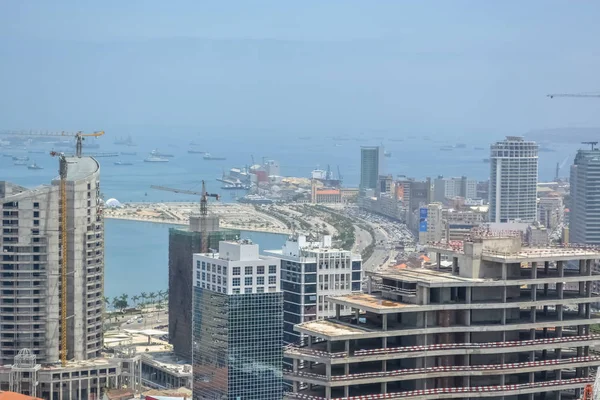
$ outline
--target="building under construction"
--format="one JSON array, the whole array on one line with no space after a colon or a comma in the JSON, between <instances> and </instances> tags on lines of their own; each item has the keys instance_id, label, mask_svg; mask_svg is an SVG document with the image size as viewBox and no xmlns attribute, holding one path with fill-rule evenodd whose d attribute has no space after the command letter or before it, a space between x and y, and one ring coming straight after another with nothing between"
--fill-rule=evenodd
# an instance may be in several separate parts
<instances>
[{"instance_id":1,"label":"building under construction","mask_svg":"<svg viewBox=\"0 0 600 400\"><path fill-rule=\"evenodd\" d=\"M193 282L193 254L202 252L202 239L203 235L202 222L206 222L207 249L218 249L219 242L225 240L234 240L239 239L240 231L219 228L219 217L214 215L209 215L203 218L199 215L190 217L190 223L188 228L170 228L169 233L169 341L173 346L174 353L190 362L192 358L192 304Z\"/></svg>"},{"instance_id":2,"label":"building under construction","mask_svg":"<svg viewBox=\"0 0 600 400\"><path fill-rule=\"evenodd\" d=\"M2 230L0 234L1 271L0 316L2 323L0 330L0 390L10 389L20 393L51 399L99 399L102 389L124 384L123 371L137 368L134 360L124 366L121 359L103 358L101 352L103 344L104 276L104 225L101 211L99 179L101 166L92 157L65 157L61 155L61 176L48 185L28 189L12 183L0 181L0 209L2 213Z\"/></svg>"},{"instance_id":3,"label":"building under construction","mask_svg":"<svg viewBox=\"0 0 600 400\"><path fill-rule=\"evenodd\" d=\"M293 381L293 392L286 395L288 399L410 399L428 400L453 398L536 399L578 399L584 387L592 381L590 368L600 365L600 357L590 352L590 347L600 344L600 336L589 331L591 325L600 323L600 315L591 312L591 305L600 301L596 286L600 277L595 268L600 251L587 247L523 247L519 233L505 232L495 234L474 231L464 242L429 245L429 251L436 261L428 268L384 269L368 275L367 292L330 297L337 309L336 318L299 324L295 329L310 338L306 346L286 348L285 356L294 359L293 369L284 373L286 379ZM340 307L353 309L353 316L341 316Z\"/></svg>"}]
</instances>

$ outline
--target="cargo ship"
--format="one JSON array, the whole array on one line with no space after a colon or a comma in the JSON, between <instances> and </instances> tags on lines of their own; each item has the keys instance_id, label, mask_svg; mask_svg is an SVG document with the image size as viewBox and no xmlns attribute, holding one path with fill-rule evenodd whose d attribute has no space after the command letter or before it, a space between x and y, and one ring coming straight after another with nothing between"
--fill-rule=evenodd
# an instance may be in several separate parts
<instances>
[{"instance_id":1,"label":"cargo ship","mask_svg":"<svg viewBox=\"0 0 600 400\"><path fill-rule=\"evenodd\" d=\"M151 155L143 160L144 162L153 163L165 163L170 161L166 158L159 157L152 155Z\"/></svg>"},{"instance_id":2,"label":"cargo ship","mask_svg":"<svg viewBox=\"0 0 600 400\"><path fill-rule=\"evenodd\" d=\"M120 138L114 141L115 146L116 145L135 146L137 145L132 141L131 135L126 138Z\"/></svg>"},{"instance_id":3,"label":"cargo ship","mask_svg":"<svg viewBox=\"0 0 600 400\"><path fill-rule=\"evenodd\" d=\"M38 165L34 162L32 164L27 166L28 169L33 170L40 170L44 168Z\"/></svg>"},{"instance_id":4,"label":"cargo ship","mask_svg":"<svg viewBox=\"0 0 600 400\"><path fill-rule=\"evenodd\" d=\"M226 160L226 158L224 157L217 157L213 156L209 153L205 153L203 157L204 160L215 160L213 161L220 160Z\"/></svg>"},{"instance_id":5,"label":"cargo ship","mask_svg":"<svg viewBox=\"0 0 600 400\"><path fill-rule=\"evenodd\" d=\"M154 149L156 150L152 150L150 154L152 156L163 158L171 158L175 156L173 154L161 153L158 150Z\"/></svg>"},{"instance_id":6,"label":"cargo ship","mask_svg":"<svg viewBox=\"0 0 600 400\"><path fill-rule=\"evenodd\" d=\"M25 166L27 165L27 161L23 160L16 160L14 163L14 165L19 166Z\"/></svg>"}]
</instances>

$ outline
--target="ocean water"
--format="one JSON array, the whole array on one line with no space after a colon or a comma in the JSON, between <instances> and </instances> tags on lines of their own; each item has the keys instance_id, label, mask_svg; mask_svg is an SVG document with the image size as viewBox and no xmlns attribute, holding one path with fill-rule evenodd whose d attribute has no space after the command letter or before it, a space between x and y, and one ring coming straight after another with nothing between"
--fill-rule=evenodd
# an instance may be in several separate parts
<instances>
[{"instance_id":1,"label":"ocean water","mask_svg":"<svg viewBox=\"0 0 600 400\"><path fill-rule=\"evenodd\" d=\"M112 297L127 294L131 297L142 292L155 292L168 289L168 231L171 225L156 223L106 219L105 227L105 296ZM256 232L241 232L241 238L250 239L262 249L280 249L286 239L285 235Z\"/></svg>"},{"instance_id":2,"label":"ocean water","mask_svg":"<svg viewBox=\"0 0 600 400\"><path fill-rule=\"evenodd\" d=\"M199 197L149 189L152 184L191 190L200 190L202 180L206 180L208 191L220 193L224 202L234 201L235 192L220 190L220 183L215 180L230 168L261 162L263 157L280 161L281 175L309 177L312 170L318 167L326 170L328 162L335 174L339 165L346 186L358 186L360 166L360 145L383 145L393 156L385 159L385 171L394 175L406 175L418 178L444 176L466 176L482 180L489 178L489 165L481 161L489 155L489 150L475 150L474 146L489 149L489 143L500 138L491 138L484 134L469 141L461 138L438 139L433 133L430 140L417 136L397 135L388 132L370 140L360 133L352 134L348 140L334 140L332 136L345 134L337 132L302 132L284 135L273 132L255 132L234 136L225 131L200 134L174 130L167 135L154 132L152 137L146 132L111 132L108 128L106 136L95 140L101 146L89 152L137 152L137 156L120 156L116 158L98 158L101 165L101 191L106 199L115 198L121 201L198 201ZM106 220L106 267L105 290L107 296L112 297L124 293L135 294L166 289L168 282L167 268L168 252L168 225L126 221ZM45 169L32 171L22 166L14 166L11 157L0 157L0 180L7 180L29 187L46 184L57 175L58 161L47 154L29 154L23 150L0 150L0 152L15 155L26 155ZM553 146L554 152L540 152L539 177L541 181L553 180L557 163L562 164L561 175L568 176L568 169L580 144ZM252 239L264 249L280 247L285 238L280 235L249 233L245 236ZM144 163L143 159L154 149L175 155L168 163ZM208 151L213 155L228 157L223 161L204 161L201 154L188 154L188 149ZM115 138L130 135L138 145L133 148L113 144ZM439 147L459 143L468 143L468 148L442 152ZM133 162L132 166L114 166L116 160ZM190 146L191 140L204 146ZM388 138L402 138L403 141L393 141ZM311 139L300 139L307 136Z\"/></svg>"}]
</instances>

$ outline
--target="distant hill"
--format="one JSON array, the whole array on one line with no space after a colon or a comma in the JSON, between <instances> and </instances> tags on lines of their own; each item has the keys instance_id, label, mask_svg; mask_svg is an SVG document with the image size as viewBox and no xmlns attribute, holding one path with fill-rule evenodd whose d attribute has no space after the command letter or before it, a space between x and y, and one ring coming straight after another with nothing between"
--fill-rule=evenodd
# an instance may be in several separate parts
<instances>
[{"instance_id":1,"label":"distant hill","mask_svg":"<svg viewBox=\"0 0 600 400\"><path fill-rule=\"evenodd\" d=\"M533 130L526 133L525 138L540 142L567 143L589 141L600 141L600 127L589 127L587 128L557 128Z\"/></svg>"}]
</instances>

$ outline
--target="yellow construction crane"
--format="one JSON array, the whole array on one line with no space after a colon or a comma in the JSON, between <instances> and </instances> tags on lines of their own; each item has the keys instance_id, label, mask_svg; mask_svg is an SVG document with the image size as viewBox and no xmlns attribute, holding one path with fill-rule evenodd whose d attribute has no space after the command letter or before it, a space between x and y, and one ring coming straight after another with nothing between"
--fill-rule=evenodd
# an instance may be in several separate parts
<instances>
[{"instance_id":1,"label":"yellow construction crane","mask_svg":"<svg viewBox=\"0 0 600 400\"><path fill-rule=\"evenodd\" d=\"M96 131L92 133L84 133L81 131L74 133L64 132L64 131L56 133L41 132L31 131L2 131L0 134L14 136L25 136L48 137L75 137L76 141L76 157L82 157L82 143L86 137L99 137L104 135L105 131Z\"/></svg>"},{"instance_id":2,"label":"yellow construction crane","mask_svg":"<svg viewBox=\"0 0 600 400\"><path fill-rule=\"evenodd\" d=\"M59 158L60 195L60 222L59 231L61 235L61 252L60 257L61 263L60 267L61 287L60 295L61 347L60 355L62 365L66 366L67 356L67 285L68 257L67 247L68 243L67 231L68 227L67 220L67 196L66 191L67 169L67 162L64 153L50 152L51 156Z\"/></svg>"},{"instance_id":3,"label":"yellow construction crane","mask_svg":"<svg viewBox=\"0 0 600 400\"><path fill-rule=\"evenodd\" d=\"M202 181L202 191L200 192L173 188L161 186L152 185L151 188L159 190L168 191L178 193L196 195L200 195L200 204L201 226L201 253L208 253L208 228L207 224L208 206L208 198L211 197L218 201L221 197L217 194L209 194L206 190L205 181Z\"/></svg>"}]
</instances>

